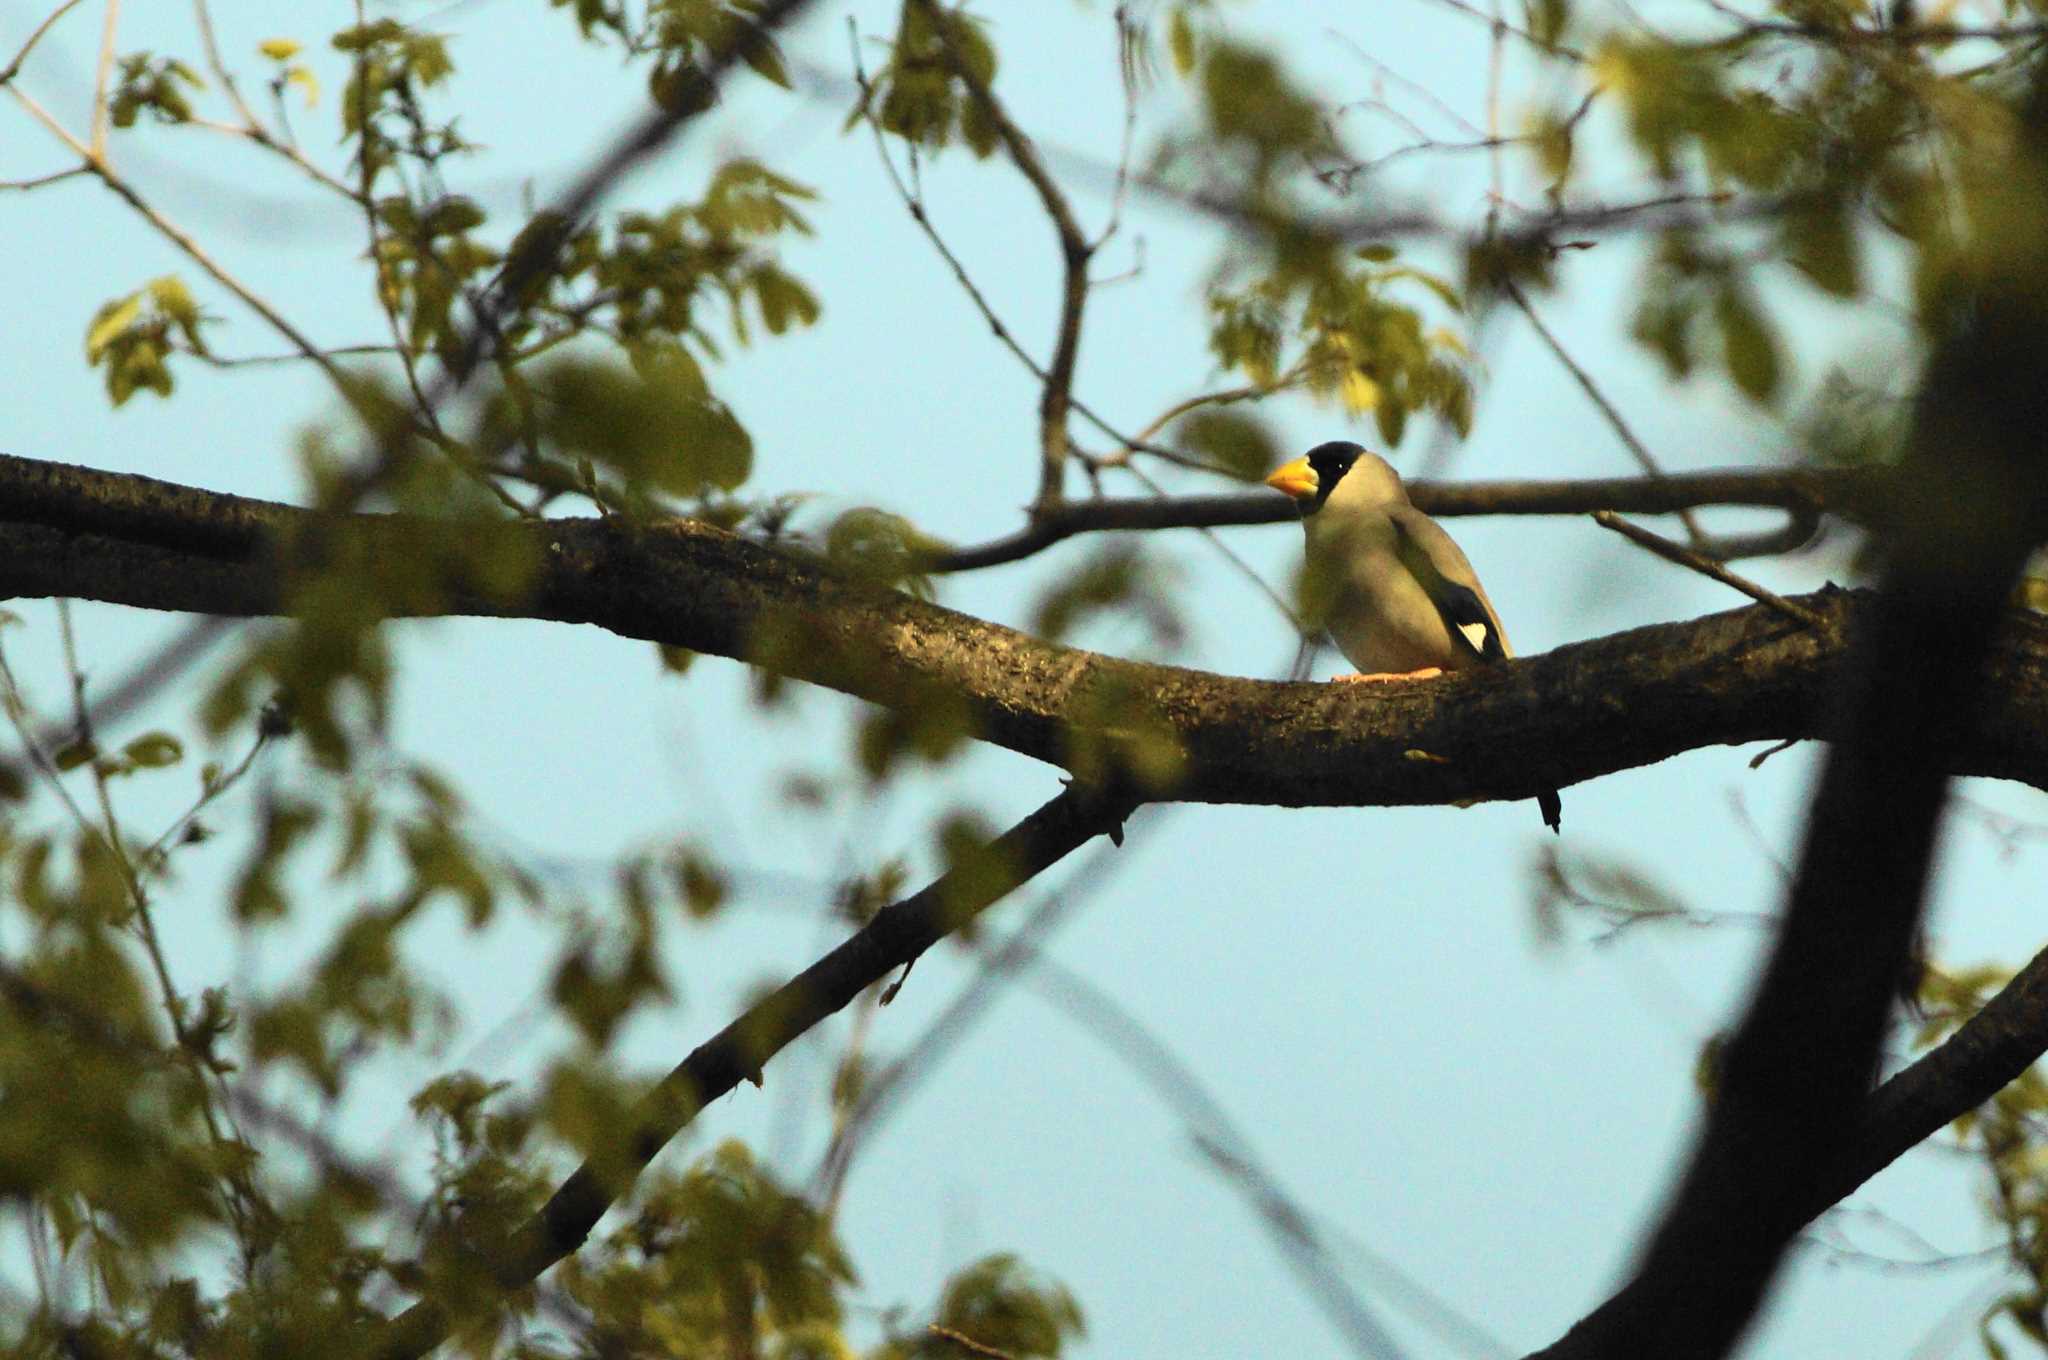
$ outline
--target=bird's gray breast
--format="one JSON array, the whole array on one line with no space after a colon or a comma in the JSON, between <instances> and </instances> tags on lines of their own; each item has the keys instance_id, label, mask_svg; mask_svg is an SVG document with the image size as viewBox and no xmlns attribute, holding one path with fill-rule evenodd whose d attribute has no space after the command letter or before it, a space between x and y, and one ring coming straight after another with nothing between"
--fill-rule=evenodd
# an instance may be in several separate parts
<instances>
[{"instance_id":1,"label":"bird's gray breast","mask_svg":"<svg viewBox=\"0 0 2048 1360\"><path fill-rule=\"evenodd\" d=\"M1307 544L1303 600L1310 625L1326 628L1345 657L1363 672L1400 672L1432 667L1455 668L1471 660L1471 649L1459 647L1452 639L1438 608L1401 559L1396 528L1385 514L1372 509L1333 513L1328 509L1304 521Z\"/></svg>"}]
</instances>

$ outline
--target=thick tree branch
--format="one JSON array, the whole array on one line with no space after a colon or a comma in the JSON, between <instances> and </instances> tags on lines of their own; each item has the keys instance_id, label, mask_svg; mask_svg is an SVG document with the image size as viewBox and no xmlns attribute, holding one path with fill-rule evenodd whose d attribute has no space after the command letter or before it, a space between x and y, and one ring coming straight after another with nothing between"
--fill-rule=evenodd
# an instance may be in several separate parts
<instances>
[{"instance_id":1,"label":"thick tree branch","mask_svg":"<svg viewBox=\"0 0 2048 1360\"><path fill-rule=\"evenodd\" d=\"M1878 1172L1960 1116L1984 1104L2048 1052L2048 949L2042 950L1976 1014L1944 1042L1892 1077L1871 1094L1830 1171L1815 1187L1803 1210L1809 1219L1848 1196Z\"/></svg>"},{"instance_id":2,"label":"thick tree branch","mask_svg":"<svg viewBox=\"0 0 2048 1360\"><path fill-rule=\"evenodd\" d=\"M950 870L919 892L884 909L850 938L747 1011L695 1051L642 1098L612 1143L566 1179L542 1209L491 1260L472 1262L478 1280L445 1282L458 1297L487 1289L482 1306L495 1308L498 1291L521 1288L581 1245L600 1217L625 1193L642 1170L707 1105L747 1079L759 1083L763 1065L786 1046L898 967L903 966L1018 886L1099 835L1117 835L1132 803L1069 788L990 844L987 855ZM430 1296L392 1321L374 1349L381 1360L417 1360L443 1341L460 1320Z\"/></svg>"},{"instance_id":3,"label":"thick tree branch","mask_svg":"<svg viewBox=\"0 0 2048 1360\"><path fill-rule=\"evenodd\" d=\"M1708 745L1831 736L1831 679L1870 603L1866 594L1831 590L1798 600L1826 622L1808 629L1760 607L1634 630L1495 668L1383 689L1258 681L1133 662L1056 645L864 582L691 520L642 527L595 520L433 522L400 516L331 516L316 537L312 512L133 477L0 456L0 596L64 596L208 615L278 615L287 594L279 562L295 540L397 560L514 545L534 561L536 577L516 600L453 583L444 599L391 601L393 615L526 617L598 625L624 636L730 657L896 709L956 712L979 738L1066 769L1098 770L1143 731L1181 748L1183 774L1152 795L1194 801L1284 805L1392 805L1523 797ZM1990 660L1991 688L1974 724L1941 753L1947 769L2048 785L2048 622L2013 610Z\"/></svg>"}]
</instances>

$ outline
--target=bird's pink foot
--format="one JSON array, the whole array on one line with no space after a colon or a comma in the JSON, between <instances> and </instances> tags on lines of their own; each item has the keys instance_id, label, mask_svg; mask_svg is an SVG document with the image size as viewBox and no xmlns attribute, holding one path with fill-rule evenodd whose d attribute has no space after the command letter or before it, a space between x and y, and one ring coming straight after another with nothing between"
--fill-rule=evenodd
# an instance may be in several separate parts
<instances>
[{"instance_id":1,"label":"bird's pink foot","mask_svg":"<svg viewBox=\"0 0 2048 1360\"><path fill-rule=\"evenodd\" d=\"M1426 679L1439 676L1444 673L1441 667L1429 667L1407 672L1354 673L1331 677L1333 682L1352 683L1377 683Z\"/></svg>"}]
</instances>

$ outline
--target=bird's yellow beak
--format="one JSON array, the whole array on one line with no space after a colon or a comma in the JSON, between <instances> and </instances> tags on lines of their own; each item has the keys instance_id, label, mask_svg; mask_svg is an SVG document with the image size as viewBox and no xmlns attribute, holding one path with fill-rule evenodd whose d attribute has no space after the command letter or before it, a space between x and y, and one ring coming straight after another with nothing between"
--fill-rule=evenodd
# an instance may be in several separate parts
<instances>
[{"instance_id":1,"label":"bird's yellow beak","mask_svg":"<svg viewBox=\"0 0 2048 1360\"><path fill-rule=\"evenodd\" d=\"M1285 464L1276 470L1265 479L1265 484L1282 492L1297 500L1309 500L1315 496L1319 487L1318 476L1306 457L1299 457Z\"/></svg>"}]
</instances>

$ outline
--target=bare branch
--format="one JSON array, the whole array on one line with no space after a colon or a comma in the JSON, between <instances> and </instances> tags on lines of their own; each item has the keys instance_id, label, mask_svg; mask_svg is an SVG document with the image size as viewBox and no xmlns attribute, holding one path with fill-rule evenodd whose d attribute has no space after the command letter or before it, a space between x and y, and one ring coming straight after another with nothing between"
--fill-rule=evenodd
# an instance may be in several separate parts
<instances>
[{"instance_id":1,"label":"bare branch","mask_svg":"<svg viewBox=\"0 0 2048 1360\"><path fill-rule=\"evenodd\" d=\"M1707 576L1777 610L1807 627L1825 627L1825 620L1812 611L1792 603L1756 583L1736 574L1701 554L1628 522L1609 510L1594 512L1595 522L1622 535L1659 556Z\"/></svg>"},{"instance_id":2,"label":"bare branch","mask_svg":"<svg viewBox=\"0 0 2048 1360\"><path fill-rule=\"evenodd\" d=\"M1433 0L1437 4L1465 15L1502 33L1513 36L1545 55L1561 58L1580 63L1589 62L1589 53L1564 43L1544 40L1526 29L1508 23L1481 10L1466 0Z\"/></svg>"},{"instance_id":3,"label":"bare branch","mask_svg":"<svg viewBox=\"0 0 2048 1360\"><path fill-rule=\"evenodd\" d=\"M2034 457L2048 402L2033 359L2048 328L2048 313L2024 284L1991 281L1962 307L1930 360L1904 465L1911 513L1893 517L1885 585L1855 629L1857 644L1830 696L1832 745L1821 774L1783 924L1747 1012L1724 1049L1716 1092L1698 1147L1631 1281L1543 1354L1553 1359L1724 1356L1741 1339L1812 1199L1854 1136L1896 991L1911 959L1950 773L1952 746L2009 699L1995 660L2013 615L2006 602L2015 577L2048 523L2048 494ZM2030 111L2037 139L2048 116L2048 88L2037 88ZM2036 174L2047 146L2038 141L2010 172Z\"/></svg>"},{"instance_id":4,"label":"bare branch","mask_svg":"<svg viewBox=\"0 0 2048 1360\"><path fill-rule=\"evenodd\" d=\"M2006 44L2048 39L2048 22L1972 26L1936 23L1866 28L1853 25L1834 26L1783 21L1746 21L1738 32L1717 41L1722 45L1768 36L1798 38L1844 46L1861 45L1905 47L1979 40Z\"/></svg>"},{"instance_id":5,"label":"bare branch","mask_svg":"<svg viewBox=\"0 0 2048 1360\"><path fill-rule=\"evenodd\" d=\"M93 90L89 145L91 158L97 162L104 157L109 110L109 96L120 5L120 0L106 0L102 39L99 50Z\"/></svg>"},{"instance_id":6,"label":"bare branch","mask_svg":"<svg viewBox=\"0 0 2048 1360\"><path fill-rule=\"evenodd\" d=\"M10 83L4 87L28 113L48 131L86 164L84 168L90 169L91 154L87 146L79 140L67 129L43 106L18 85Z\"/></svg>"},{"instance_id":7,"label":"bare branch","mask_svg":"<svg viewBox=\"0 0 2048 1360\"><path fill-rule=\"evenodd\" d=\"M219 48L212 20L208 0L193 0L194 19L205 61L238 115L242 118L245 130L252 135L263 132L260 122L240 92L239 87Z\"/></svg>"},{"instance_id":8,"label":"bare branch","mask_svg":"<svg viewBox=\"0 0 2048 1360\"><path fill-rule=\"evenodd\" d=\"M5 68L0 68L0 85L4 85L13 80L30 54L57 21L79 4L82 0L62 0L32 31Z\"/></svg>"},{"instance_id":9,"label":"bare branch","mask_svg":"<svg viewBox=\"0 0 2048 1360\"><path fill-rule=\"evenodd\" d=\"M1890 1078L1871 1095L1831 1170L1812 1191L1805 1205L1809 1217L1847 1197L1879 1171L1942 1130L1955 1119L1987 1101L2048 1053L2048 949L2043 949L1981 1009L1944 1042Z\"/></svg>"},{"instance_id":10,"label":"bare branch","mask_svg":"<svg viewBox=\"0 0 2048 1360\"><path fill-rule=\"evenodd\" d=\"M1891 477L1883 470L1830 469L1770 471L1722 470L1644 478L1452 483L1418 481L1407 484L1413 503L1431 516L1588 514L1602 509L1639 514L1669 514L1704 506L1754 506L1786 509L1795 519L1789 529L1765 535L1713 541L1718 554L1729 558L1785 552L1810 540L1822 511L1868 520L1890 491ZM1020 560L1069 537L1094 532L1260 525L1295 521L1299 514L1291 502L1263 491L1243 494L1156 499L1112 498L1063 504L1016 533L980 544L937 552L923 567L939 573L973 570Z\"/></svg>"},{"instance_id":11,"label":"bare branch","mask_svg":"<svg viewBox=\"0 0 2048 1360\"><path fill-rule=\"evenodd\" d=\"M90 171L85 166L81 165L17 181L0 181L0 190L13 191L28 191L73 178L89 175Z\"/></svg>"},{"instance_id":12,"label":"bare branch","mask_svg":"<svg viewBox=\"0 0 2048 1360\"><path fill-rule=\"evenodd\" d=\"M1615 433L1646 473L1653 477L1663 477L1664 469L1637 436L1620 412L1607 398L1589 374L1570 354L1537 313L1521 288L1513 279L1503 274L1498 279L1499 287L1522 314L1545 345L1601 413ZM1706 538L1690 511L1681 511L1679 517L1695 550L1703 548Z\"/></svg>"},{"instance_id":13,"label":"bare branch","mask_svg":"<svg viewBox=\"0 0 2048 1360\"><path fill-rule=\"evenodd\" d=\"M1089 288L1087 270L1094 248L1079 225L1062 190L1052 178L1032 141L1013 121L992 92L961 56L949 25L932 0L916 0L929 17L955 72L997 133L1015 165L1036 192L1057 233L1064 267L1059 325L1053 354L1047 369L1040 402L1041 476L1036 506L1043 511L1063 500L1063 477L1069 439L1067 428L1083 313Z\"/></svg>"},{"instance_id":14,"label":"bare branch","mask_svg":"<svg viewBox=\"0 0 2048 1360\"><path fill-rule=\"evenodd\" d=\"M218 262L198 241L141 197L140 193L97 152L88 158L88 169L150 225L228 291L259 316L312 363L321 369L346 399L350 391L346 378L332 358L272 305Z\"/></svg>"}]
</instances>

